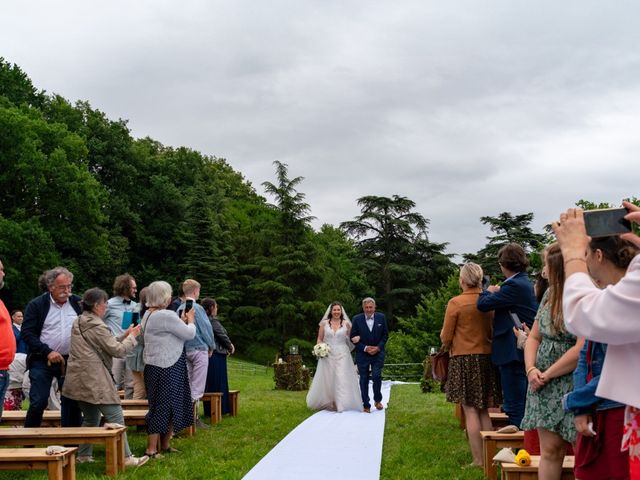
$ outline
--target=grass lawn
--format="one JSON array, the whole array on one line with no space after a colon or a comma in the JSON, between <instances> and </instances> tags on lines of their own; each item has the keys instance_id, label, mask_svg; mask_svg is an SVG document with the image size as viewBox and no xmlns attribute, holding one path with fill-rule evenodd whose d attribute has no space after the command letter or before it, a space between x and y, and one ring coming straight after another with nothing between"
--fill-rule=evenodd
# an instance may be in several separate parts
<instances>
[{"instance_id":1,"label":"grass lawn","mask_svg":"<svg viewBox=\"0 0 640 480\"><path fill-rule=\"evenodd\" d=\"M199 430L194 438L175 438L172 445L181 450L181 454L167 455L162 459L150 460L148 464L138 469L129 469L116 478L156 480L240 479L295 426L312 414L305 406L306 392L275 391L271 370L262 369L252 373L240 370L243 362L232 360L229 367L230 388L240 390L238 417L224 416L222 422L208 430ZM387 412L381 479L482 479L482 470L477 468L461 468L471 462L466 440L453 415L453 407L445 402L442 394L422 394L417 385L397 385L392 388L390 405ZM97 463L76 465L78 480L104 478L104 453L102 447L93 449ZM48 478L44 472L0 472L0 480L39 479ZM141 455L146 445L146 435L131 428L129 432L129 441L134 454Z\"/></svg>"}]
</instances>

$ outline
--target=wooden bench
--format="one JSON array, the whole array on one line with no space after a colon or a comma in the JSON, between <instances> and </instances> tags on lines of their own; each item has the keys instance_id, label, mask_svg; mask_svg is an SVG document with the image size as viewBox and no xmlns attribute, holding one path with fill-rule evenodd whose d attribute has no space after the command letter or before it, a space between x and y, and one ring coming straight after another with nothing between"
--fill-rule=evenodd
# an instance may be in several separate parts
<instances>
[{"instance_id":1,"label":"wooden bench","mask_svg":"<svg viewBox=\"0 0 640 480\"><path fill-rule=\"evenodd\" d=\"M222 392L205 392L200 400L203 402L209 402L210 406L210 411L205 413L211 417L211 423L216 424L220 422L222 418ZM230 415L235 417L238 413L238 401L240 390L229 390L230 411Z\"/></svg>"},{"instance_id":2,"label":"wooden bench","mask_svg":"<svg viewBox=\"0 0 640 480\"><path fill-rule=\"evenodd\" d=\"M8 445L12 446L23 445L57 445L103 444L105 448L106 466L106 476L114 476L125 468L124 445L126 428L108 429L101 427L61 427L57 428L12 428L0 429L0 445Z\"/></svg>"},{"instance_id":3,"label":"wooden bench","mask_svg":"<svg viewBox=\"0 0 640 480\"><path fill-rule=\"evenodd\" d=\"M47 470L49 480L75 480L75 459L77 447L69 447L63 452L51 455L46 454L46 448L4 448L0 449L0 470Z\"/></svg>"},{"instance_id":4,"label":"wooden bench","mask_svg":"<svg viewBox=\"0 0 640 480\"><path fill-rule=\"evenodd\" d=\"M238 412L238 399L240 391L238 390L230 390L229 392L230 404L230 415L234 417L237 416Z\"/></svg>"},{"instance_id":5,"label":"wooden bench","mask_svg":"<svg viewBox=\"0 0 640 480\"><path fill-rule=\"evenodd\" d=\"M222 392L205 392L200 400L203 402L209 402L210 407L210 411L204 413L206 414L208 413L210 417L212 425L220 423L222 416Z\"/></svg>"},{"instance_id":6,"label":"wooden bench","mask_svg":"<svg viewBox=\"0 0 640 480\"><path fill-rule=\"evenodd\" d=\"M501 463L501 480L531 480L538 479L538 469L540 457L538 456L531 456L531 465L525 467L510 463ZM574 480L575 478L573 473L574 465L574 456L565 456L563 466L561 480Z\"/></svg>"},{"instance_id":7,"label":"wooden bench","mask_svg":"<svg viewBox=\"0 0 640 480\"><path fill-rule=\"evenodd\" d=\"M146 419L147 409L124 409L123 413L126 426L146 425ZM23 427L27 411L22 410L16 411L5 411L2 414L2 425ZM50 410L45 410L43 413L42 427L59 427L61 422L60 411Z\"/></svg>"},{"instance_id":8,"label":"wooden bench","mask_svg":"<svg viewBox=\"0 0 640 480\"><path fill-rule=\"evenodd\" d=\"M523 448L524 444L524 431L519 431L511 434L503 433L498 433L494 431L480 431L483 444L484 474L486 478L493 480L497 480L497 469L493 462L493 458L500 448Z\"/></svg>"},{"instance_id":9,"label":"wooden bench","mask_svg":"<svg viewBox=\"0 0 640 480\"><path fill-rule=\"evenodd\" d=\"M498 429L510 425L510 423L507 414L503 412L489 412L489 416L492 422L493 428L497 430Z\"/></svg>"},{"instance_id":10,"label":"wooden bench","mask_svg":"<svg viewBox=\"0 0 640 480\"><path fill-rule=\"evenodd\" d=\"M148 400L144 399L124 399L120 401L123 410L136 410L148 409Z\"/></svg>"}]
</instances>

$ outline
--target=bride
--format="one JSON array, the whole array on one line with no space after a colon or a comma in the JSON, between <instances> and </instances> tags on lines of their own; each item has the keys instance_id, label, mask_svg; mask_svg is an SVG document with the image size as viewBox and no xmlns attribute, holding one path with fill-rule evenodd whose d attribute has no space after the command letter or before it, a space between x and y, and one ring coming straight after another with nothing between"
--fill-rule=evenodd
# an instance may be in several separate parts
<instances>
[{"instance_id":1,"label":"bride","mask_svg":"<svg viewBox=\"0 0 640 480\"><path fill-rule=\"evenodd\" d=\"M327 357L318 359L318 366L306 399L308 407L314 410L320 410L324 409L341 412L347 410L355 410L362 411L362 401L357 373L350 353L353 347L350 339L351 323L339 302L332 302L319 325L317 343L325 342L329 345L330 351Z\"/></svg>"}]
</instances>

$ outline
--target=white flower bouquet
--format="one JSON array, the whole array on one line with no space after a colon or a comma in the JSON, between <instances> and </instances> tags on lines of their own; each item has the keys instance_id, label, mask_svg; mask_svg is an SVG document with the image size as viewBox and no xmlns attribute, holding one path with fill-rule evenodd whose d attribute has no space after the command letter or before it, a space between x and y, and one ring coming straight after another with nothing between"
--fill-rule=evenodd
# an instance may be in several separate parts
<instances>
[{"instance_id":1,"label":"white flower bouquet","mask_svg":"<svg viewBox=\"0 0 640 480\"><path fill-rule=\"evenodd\" d=\"M327 344L323 342L322 343L316 344L313 349L313 353L315 357L319 358L323 358L327 357L331 349L328 344Z\"/></svg>"}]
</instances>

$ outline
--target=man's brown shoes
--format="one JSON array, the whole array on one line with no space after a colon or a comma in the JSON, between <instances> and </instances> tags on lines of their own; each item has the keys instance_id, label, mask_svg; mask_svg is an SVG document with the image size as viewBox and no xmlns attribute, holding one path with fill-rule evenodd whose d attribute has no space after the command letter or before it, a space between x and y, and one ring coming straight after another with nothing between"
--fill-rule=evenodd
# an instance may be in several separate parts
<instances>
[{"instance_id":1,"label":"man's brown shoes","mask_svg":"<svg viewBox=\"0 0 640 480\"><path fill-rule=\"evenodd\" d=\"M364 413L370 413L370 408L368 407L364 407L363 410Z\"/></svg>"},{"instance_id":2,"label":"man's brown shoes","mask_svg":"<svg viewBox=\"0 0 640 480\"><path fill-rule=\"evenodd\" d=\"M381 402L375 402L375 408L378 410L382 410L384 408Z\"/></svg>"}]
</instances>

